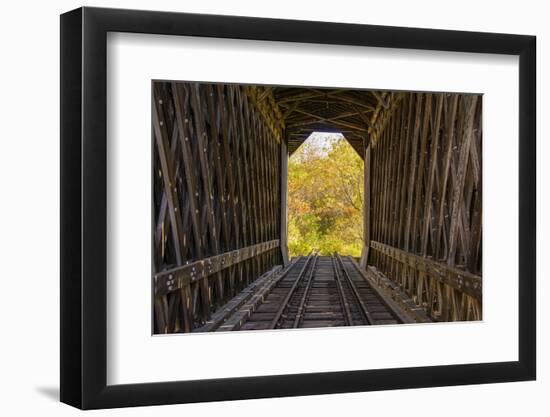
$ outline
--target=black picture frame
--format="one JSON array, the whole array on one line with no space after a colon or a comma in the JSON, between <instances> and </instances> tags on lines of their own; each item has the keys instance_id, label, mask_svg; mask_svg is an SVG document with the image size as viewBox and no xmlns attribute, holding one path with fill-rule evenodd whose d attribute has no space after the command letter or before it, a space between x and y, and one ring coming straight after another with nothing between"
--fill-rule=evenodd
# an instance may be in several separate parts
<instances>
[{"instance_id":1,"label":"black picture frame","mask_svg":"<svg viewBox=\"0 0 550 417\"><path fill-rule=\"evenodd\" d=\"M536 38L532 36L272 19L96 8L84 7L61 15L61 310L61 401L79 408L88 409L276 397L533 380L536 376L536 101ZM266 376L107 386L106 300L107 296L107 182L106 41L108 32L121 32L277 41L514 55L519 56L519 320L519 361L505 362Z\"/></svg>"}]
</instances>

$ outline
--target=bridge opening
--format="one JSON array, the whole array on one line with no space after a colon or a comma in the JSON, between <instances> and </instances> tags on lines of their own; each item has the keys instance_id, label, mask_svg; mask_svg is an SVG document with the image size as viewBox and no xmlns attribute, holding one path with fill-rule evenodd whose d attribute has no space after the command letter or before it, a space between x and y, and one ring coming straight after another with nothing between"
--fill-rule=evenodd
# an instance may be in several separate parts
<instances>
[{"instance_id":1,"label":"bridge opening","mask_svg":"<svg viewBox=\"0 0 550 417\"><path fill-rule=\"evenodd\" d=\"M347 141L343 135L339 133L313 132L294 153L289 159L288 172L288 240L289 254L291 258L312 253L327 256L337 253L359 258L363 247L363 161Z\"/></svg>"},{"instance_id":2,"label":"bridge opening","mask_svg":"<svg viewBox=\"0 0 550 417\"><path fill-rule=\"evenodd\" d=\"M482 312L482 96L478 94L372 90L169 81L152 81L153 181L152 251L153 255L152 292L153 334L249 330L481 320Z\"/></svg>"}]
</instances>

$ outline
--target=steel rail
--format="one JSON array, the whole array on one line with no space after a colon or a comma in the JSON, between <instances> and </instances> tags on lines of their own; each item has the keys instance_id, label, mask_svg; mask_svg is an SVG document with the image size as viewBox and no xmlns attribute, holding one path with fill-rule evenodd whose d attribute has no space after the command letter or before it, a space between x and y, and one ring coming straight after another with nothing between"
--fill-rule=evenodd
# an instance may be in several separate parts
<instances>
[{"instance_id":1,"label":"steel rail","mask_svg":"<svg viewBox=\"0 0 550 417\"><path fill-rule=\"evenodd\" d=\"M317 266L317 261L319 257L316 255L313 261L306 284L306 287L304 293L301 298L299 307L293 324L293 328L298 328L302 321L303 316L302 314L307 298L315 272L316 264Z\"/></svg>"},{"instance_id":2,"label":"steel rail","mask_svg":"<svg viewBox=\"0 0 550 417\"><path fill-rule=\"evenodd\" d=\"M248 302L256 294L257 290L247 292L239 301L238 304L231 308L227 309L227 304L224 307L224 308L213 314L211 321L193 331L200 332L209 332L214 331L224 324L229 317L241 306ZM290 272L295 270L298 264L298 262L303 255L292 260L286 269L274 272L275 277L270 279L261 286L256 288L260 288L261 293L262 288L266 288L264 296L267 296L279 282L285 278ZM228 303L229 305L231 302L240 296L238 294L233 300ZM273 271L270 271L265 274L269 274ZM259 279L262 279L263 274Z\"/></svg>"},{"instance_id":3,"label":"steel rail","mask_svg":"<svg viewBox=\"0 0 550 417\"><path fill-rule=\"evenodd\" d=\"M343 312L344 312L344 317L346 325L349 326L353 325L352 317L349 304L346 296L345 296L341 280L341 277L336 264L335 258L333 255L331 258L332 264L335 274L336 281Z\"/></svg>"},{"instance_id":4,"label":"steel rail","mask_svg":"<svg viewBox=\"0 0 550 417\"><path fill-rule=\"evenodd\" d=\"M350 287L356 299L356 300L360 307L361 311L367 322L367 324L372 325L374 322L374 320L366 305L361 298L359 293L348 272L339 254L337 254L337 258L341 266L348 284Z\"/></svg>"},{"instance_id":5,"label":"steel rail","mask_svg":"<svg viewBox=\"0 0 550 417\"><path fill-rule=\"evenodd\" d=\"M289 301L296 289L304 274L304 273L308 266L311 260L313 255L311 253L306 260L306 261L296 280L294 282L291 288L285 297L275 316L271 322L268 328L270 329L274 329L279 321Z\"/></svg>"},{"instance_id":6,"label":"steel rail","mask_svg":"<svg viewBox=\"0 0 550 417\"><path fill-rule=\"evenodd\" d=\"M368 283L371 288L378 296L383 305L387 308L404 324L418 322L413 318L407 315L407 311L400 308L398 303L382 292L376 284L371 281L352 258L348 255L348 259L353 266L355 270L359 273L363 280ZM421 318L421 322L430 322L430 321L425 314L424 310L419 306L419 314ZM414 303L411 299L410 303Z\"/></svg>"}]
</instances>

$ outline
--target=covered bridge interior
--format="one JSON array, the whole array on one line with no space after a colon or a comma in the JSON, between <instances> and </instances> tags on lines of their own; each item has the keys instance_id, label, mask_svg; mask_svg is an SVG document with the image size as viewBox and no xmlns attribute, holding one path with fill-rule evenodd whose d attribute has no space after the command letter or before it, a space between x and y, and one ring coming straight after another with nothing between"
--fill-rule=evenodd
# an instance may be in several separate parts
<instances>
[{"instance_id":1,"label":"covered bridge interior","mask_svg":"<svg viewBox=\"0 0 550 417\"><path fill-rule=\"evenodd\" d=\"M345 275L356 295L365 281L385 304L394 309L401 322L474 320L482 318L481 246L482 218L481 140L481 96L472 94L404 92L159 81L153 83L154 199L153 239L154 269L153 277L154 333L226 330L241 329L248 316L263 303L276 282L282 282L299 269L307 292L315 269L323 268L327 260L289 259L287 244L287 187L288 157L314 132L341 132L364 161L363 249L360 261L336 256L332 261L338 286ZM304 294L294 320L297 324L307 298ZM355 323L348 307L346 323ZM299 286L293 284L285 301Z\"/></svg>"}]
</instances>

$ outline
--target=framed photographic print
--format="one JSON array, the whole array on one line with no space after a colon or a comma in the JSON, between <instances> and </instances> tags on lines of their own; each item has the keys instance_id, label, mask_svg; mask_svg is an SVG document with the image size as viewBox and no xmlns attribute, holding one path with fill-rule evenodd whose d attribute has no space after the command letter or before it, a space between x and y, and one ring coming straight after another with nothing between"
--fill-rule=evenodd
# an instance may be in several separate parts
<instances>
[{"instance_id":1,"label":"framed photographic print","mask_svg":"<svg viewBox=\"0 0 550 417\"><path fill-rule=\"evenodd\" d=\"M535 257L535 38L528 36L241 17L91 8L81 8L61 15L61 401L85 409L531 380L536 376Z\"/></svg>"}]
</instances>

